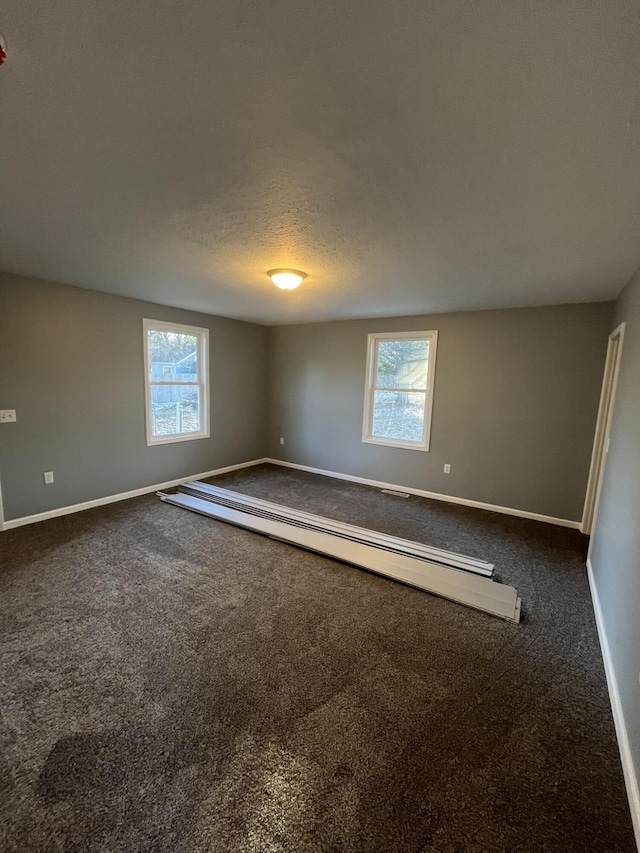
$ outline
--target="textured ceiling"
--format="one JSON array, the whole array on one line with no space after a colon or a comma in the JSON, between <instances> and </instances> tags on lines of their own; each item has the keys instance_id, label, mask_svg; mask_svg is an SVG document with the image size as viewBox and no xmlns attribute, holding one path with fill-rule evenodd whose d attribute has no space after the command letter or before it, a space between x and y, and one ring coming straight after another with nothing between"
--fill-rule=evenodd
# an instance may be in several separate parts
<instances>
[{"instance_id":1,"label":"textured ceiling","mask_svg":"<svg viewBox=\"0 0 640 853\"><path fill-rule=\"evenodd\" d=\"M48 0L40 3L6 0L0 11L0 28L8 43L8 60L0 70L0 269L265 323L392 315L604 299L616 296L640 262L640 3L620 0L314 0L100 0ZM288 265L309 274L299 291L283 294L270 283L265 270Z\"/></svg>"}]
</instances>

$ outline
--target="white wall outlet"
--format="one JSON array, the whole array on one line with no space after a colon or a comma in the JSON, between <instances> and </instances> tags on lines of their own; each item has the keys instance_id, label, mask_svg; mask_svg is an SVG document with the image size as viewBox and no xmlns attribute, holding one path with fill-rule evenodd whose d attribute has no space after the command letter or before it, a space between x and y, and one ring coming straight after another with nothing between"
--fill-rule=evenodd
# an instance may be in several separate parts
<instances>
[{"instance_id":1,"label":"white wall outlet","mask_svg":"<svg viewBox=\"0 0 640 853\"><path fill-rule=\"evenodd\" d=\"M285 444L285 440L284 437L280 437L280 445L284 445Z\"/></svg>"},{"instance_id":2,"label":"white wall outlet","mask_svg":"<svg viewBox=\"0 0 640 853\"><path fill-rule=\"evenodd\" d=\"M0 423L5 423L16 422L16 410L9 409L11 410L0 410Z\"/></svg>"},{"instance_id":3,"label":"white wall outlet","mask_svg":"<svg viewBox=\"0 0 640 853\"><path fill-rule=\"evenodd\" d=\"M447 464L444 464L444 473L449 474L451 471L451 466L449 463L445 463Z\"/></svg>"},{"instance_id":4,"label":"white wall outlet","mask_svg":"<svg viewBox=\"0 0 640 853\"><path fill-rule=\"evenodd\" d=\"M44 472L44 476L43 474L45 484L50 484L54 483L54 475L52 471L47 471L49 472Z\"/></svg>"}]
</instances>

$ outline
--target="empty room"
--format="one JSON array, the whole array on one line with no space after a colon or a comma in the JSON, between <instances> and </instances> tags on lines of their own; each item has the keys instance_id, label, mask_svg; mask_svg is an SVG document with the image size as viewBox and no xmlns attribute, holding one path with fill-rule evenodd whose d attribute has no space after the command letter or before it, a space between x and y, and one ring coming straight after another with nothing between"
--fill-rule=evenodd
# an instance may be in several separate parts
<instances>
[{"instance_id":1,"label":"empty room","mask_svg":"<svg viewBox=\"0 0 640 853\"><path fill-rule=\"evenodd\" d=\"M13 853L637 853L640 836L640 5L634 0L436 0L422 3L162 0L28 3L6 0L0 17L0 851Z\"/></svg>"}]
</instances>

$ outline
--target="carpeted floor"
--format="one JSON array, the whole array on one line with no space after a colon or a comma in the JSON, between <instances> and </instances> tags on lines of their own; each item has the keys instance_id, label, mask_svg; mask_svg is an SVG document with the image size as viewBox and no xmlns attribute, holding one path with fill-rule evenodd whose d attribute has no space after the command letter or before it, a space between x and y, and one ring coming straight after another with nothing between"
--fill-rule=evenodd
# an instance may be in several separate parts
<instances>
[{"instance_id":1,"label":"carpeted floor","mask_svg":"<svg viewBox=\"0 0 640 853\"><path fill-rule=\"evenodd\" d=\"M523 599L524 622L516 626L367 573L164 504L151 495L0 534L0 620L2 744L0 849L5 853L99 851L161 851L165 853L418 853L635 851L633 836L584 566L586 540L574 531L417 498L401 499L361 486L268 465L219 477L215 482L261 497L494 561L501 579L516 586Z\"/></svg>"}]
</instances>

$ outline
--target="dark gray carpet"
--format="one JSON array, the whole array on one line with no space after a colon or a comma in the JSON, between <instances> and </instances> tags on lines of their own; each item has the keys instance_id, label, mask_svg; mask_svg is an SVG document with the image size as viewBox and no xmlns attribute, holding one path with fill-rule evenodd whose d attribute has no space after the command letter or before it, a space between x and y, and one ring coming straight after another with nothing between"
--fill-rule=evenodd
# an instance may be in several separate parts
<instances>
[{"instance_id":1,"label":"dark gray carpet","mask_svg":"<svg viewBox=\"0 0 640 853\"><path fill-rule=\"evenodd\" d=\"M519 627L367 573L164 504L150 496L0 534L0 600L2 671L1 849L6 853L30 851L206 851L244 853L410 853L476 851L631 851L635 849L584 566L585 540L578 532L417 498L401 500L364 487L265 465L219 478L215 481L260 497L496 561L500 578L517 586L524 603L525 620Z\"/></svg>"}]
</instances>

